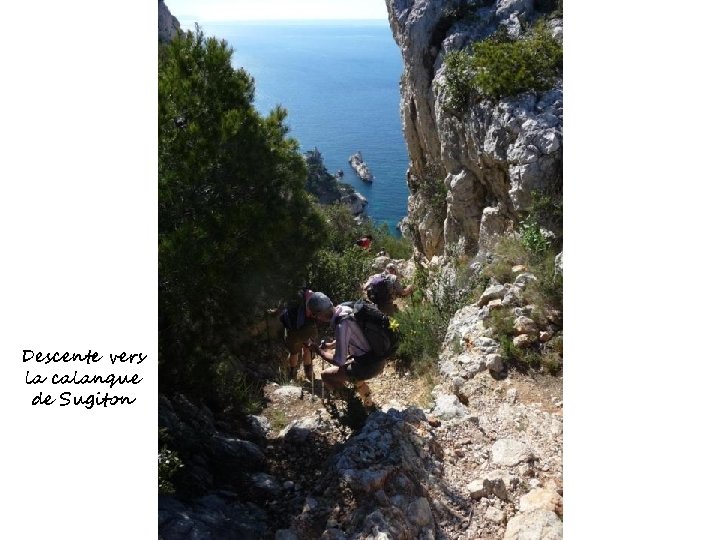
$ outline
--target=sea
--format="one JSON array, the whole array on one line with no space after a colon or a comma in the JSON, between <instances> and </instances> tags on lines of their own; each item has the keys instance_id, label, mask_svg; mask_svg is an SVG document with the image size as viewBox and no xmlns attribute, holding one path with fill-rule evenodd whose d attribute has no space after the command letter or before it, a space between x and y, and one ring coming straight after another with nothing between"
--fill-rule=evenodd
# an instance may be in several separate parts
<instances>
[{"instance_id":1,"label":"sea","mask_svg":"<svg viewBox=\"0 0 720 540\"><path fill-rule=\"evenodd\" d=\"M343 180L368 199L367 214L377 223L387 223L393 234L397 234L396 225L407 213L408 192L405 175L408 167L407 149L401 129L399 84L402 68L401 55L387 21L319 21L202 23L201 28L206 35L226 40L233 48L233 67L245 69L255 80L255 106L263 115L279 104L289 112L286 122L290 129L289 135L297 139L303 151L318 148L330 173L344 172ZM370 185L360 180L348 163L349 157L359 150L374 176L374 182Z\"/></svg>"}]
</instances>

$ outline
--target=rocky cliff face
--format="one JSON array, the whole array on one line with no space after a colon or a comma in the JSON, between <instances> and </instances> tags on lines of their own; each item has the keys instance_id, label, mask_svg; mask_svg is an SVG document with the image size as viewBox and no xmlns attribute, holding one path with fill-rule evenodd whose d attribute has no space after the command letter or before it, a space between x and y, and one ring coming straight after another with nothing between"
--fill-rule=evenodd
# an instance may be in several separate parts
<instances>
[{"instance_id":1,"label":"rocky cliff face","mask_svg":"<svg viewBox=\"0 0 720 540\"><path fill-rule=\"evenodd\" d=\"M178 19L172 15L168 8L165 4L163 0L159 0L158 5L158 34L160 42L169 42L180 30L180 25Z\"/></svg>"},{"instance_id":2,"label":"rocky cliff face","mask_svg":"<svg viewBox=\"0 0 720 540\"><path fill-rule=\"evenodd\" d=\"M535 20L549 11L545 2L530 0L386 0L393 35L401 50L404 63L401 85L401 114L410 160L407 178L410 191L408 228L417 248L428 257L444 254L450 246L458 246L464 254L473 255L490 250L498 236L513 230L530 207L532 191L553 192L555 197L561 197L562 173L563 101L562 80L558 80L552 89L541 93L529 92L496 101L478 100L461 113L450 106L445 84L445 58L449 52L465 48L475 41L486 38L503 26L516 38ZM551 19L549 25L556 40L562 40L562 19Z\"/></svg>"}]
</instances>

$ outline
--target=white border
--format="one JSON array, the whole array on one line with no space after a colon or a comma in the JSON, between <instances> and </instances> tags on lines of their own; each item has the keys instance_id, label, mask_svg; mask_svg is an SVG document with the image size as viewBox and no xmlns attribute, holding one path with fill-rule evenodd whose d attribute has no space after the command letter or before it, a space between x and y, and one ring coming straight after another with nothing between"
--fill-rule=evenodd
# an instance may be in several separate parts
<instances>
[{"instance_id":1,"label":"white border","mask_svg":"<svg viewBox=\"0 0 720 540\"><path fill-rule=\"evenodd\" d=\"M1 50L3 71L2 95L0 227L2 234L1 324L3 373L0 379L0 408L3 416L2 501L4 529L21 538L121 539L154 537L157 533L157 60L156 6L153 2L133 0L119 4L72 0L65 2L14 3L5 6ZM22 350L98 351L103 354L124 349L151 355L137 370L145 380L131 391L138 401L132 406L88 410L81 407L32 407L29 402L33 389L23 383L27 366L22 361Z\"/></svg>"}]
</instances>

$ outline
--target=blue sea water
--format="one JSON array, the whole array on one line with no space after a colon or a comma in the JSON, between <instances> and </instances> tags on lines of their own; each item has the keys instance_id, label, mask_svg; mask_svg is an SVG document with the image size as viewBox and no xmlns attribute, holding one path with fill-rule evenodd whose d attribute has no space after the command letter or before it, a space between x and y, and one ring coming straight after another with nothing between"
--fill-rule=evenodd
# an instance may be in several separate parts
<instances>
[{"instance_id":1,"label":"blue sea water","mask_svg":"<svg viewBox=\"0 0 720 540\"><path fill-rule=\"evenodd\" d=\"M401 55L386 21L321 21L317 22L273 22L203 23L201 27L205 34L224 39L234 48L233 65L238 68L242 67L254 77L256 89L256 106L263 115L280 103L287 110L290 135L298 140L303 151L318 147L330 172L345 171L343 181L350 184L368 199L367 213L375 222L386 222L394 233L395 226L407 213L408 192L405 175L408 164L407 148L401 131L399 83L402 67ZM348 164L349 157L359 150L376 179L372 185L362 182Z\"/></svg>"}]
</instances>

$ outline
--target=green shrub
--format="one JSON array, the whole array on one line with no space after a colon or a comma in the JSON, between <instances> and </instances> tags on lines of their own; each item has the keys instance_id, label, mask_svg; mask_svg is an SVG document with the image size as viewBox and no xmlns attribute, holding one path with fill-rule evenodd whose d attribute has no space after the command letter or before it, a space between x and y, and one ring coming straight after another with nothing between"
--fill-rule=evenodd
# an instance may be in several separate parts
<instances>
[{"instance_id":1,"label":"green shrub","mask_svg":"<svg viewBox=\"0 0 720 540\"><path fill-rule=\"evenodd\" d=\"M529 218L520 222L520 230L521 240L524 246L530 251L533 256L538 257L545 253L550 246L550 240L544 236L540 227L534 219Z\"/></svg>"},{"instance_id":2,"label":"green shrub","mask_svg":"<svg viewBox=\"0 0 720 540\"><path fill-rule=\"evenodd\" d=\"M175 488L171 480L174 475L183 465L177 453L164 447L158 454L158 464L159 494L166 495L171 495L175 493Z\"/></svg>"},{"instance_id":3,"label":"green shrub","mask_svg":"<svg viewBox=\"0 0 720 540\"><path fill-rule=\"evenodd\" d=\"M408 239L394 235L387 224L378 225L372 224L371 233L374 239L371 252L377 252L383 247L392 259L409 259L413 253L412 243Z\"/></svg>"},{"instance_id":4,"label":"green shrub","mask_svg":"<svg viewBox=\"0 0 720 540\"><path fill-rule=\"evenodd\" d=\"M437 307L425 302L412 303L396 314L394 318L398 322L399 344L396 354L396 359L400 365L409 369L414 376L421 376L433 370L447 329L448 319Z\"/></svg>"},{"instance_id":5,"label":"green shrub","mask_svg":"<svg viewBox=\"0 0 720 540\"><path fill-rule=\"evenodd\" d=\"M268 418L270 425L272 429L278 432L285 428L289 423L289 421L284 411L280 409L267 409L265 413Z\"/></svg>"},{"instance_id":6,"label":"green shrub","mask_svg":"<svg viewBox=\"0 0 720 540\"><path fill-rule=\"evenodd\" d=\"M514 317L509 307L500 307L492 310L490 313L490 323L498 335L503 335L514 336L514 330L513 325L514 321Z\"/></svg>"},{"instance_id":7,"label":"green shrub","mask_svg":"<svg viewBox=\"0 0 720 540\"><path fill-rule=\"evenodd\" d=\"M531 192L532 201L530 206L529 215L540 225L547 229L558 231L562 231L563 217L563 204L561 178L557 178L554 185L549 187L544 190Z\"/></svg>"},{"instance_id":8,"label":"green shrub","mask_svg":"<svg viewBox=\"0 0 720 540\"><path fill-rule=\"evenodd\" d=\"M537 278L537 280L529 282L523 292L523 297L527 303L535 304L543 313L550 309L557 309L562 310L563 294L563 278L562 273L555 273L555 258L556 254L552 251L549 251L531 265L530 270Z\"/></svg>"},{"instance_id":9,"label":"green shrub","mask_svg":"<svg viewBox=\"0 0 720 540\"><path fill-rule=\"evenodd\" d=\"M158 458L158 479L159 483L158 488L159 494L164 495L172 495L176 492L172 479L179 469L184 466L177 452L169 449L167 445L169 441L167 430L163 429L159 429L158 434L159 445Z\"/></svg>"},{"instance_id":10,"label":"green shrub","mask_svg":"<svg viewBox=\"0 0 720 540\"><path fill-rule=\"evenodd\" d=\"M519 264L528 266L530 262L530 255L527 249L521 240L513 236L506 236L500 240L495 248L492 261L483 268L482 275L487 279L494 279L501 283L511 283L514 281L516 274L512 272L512 267Z\"/></svg>"},{"instance_id":11,"label":"green shrub","mask_svg":"<svg viewBox=\"0 0 720 540\"><path fill-rule=\"evenodd\" d=\"M369 234L373 235L373 243L369 255L373 255L383 247L393 259L407 259L413 254L412 242L404 238L394 235L386 223L376 224L370 219L365 219L359 223L346 206L339 203L335 204L318 206L318 210L322 215L327 226L327 235L324 246L326 250L342 253L348 248L355 245L355 241L364 235Z\"/></svg>"},{"instance_id":12,"label":"green shrub","mask_svg":"<svg viewBox=\"0 0 720 540\"><path fill-rule=\"evenodd\" d=\"M491 37L473 44L470 51L455 51L446 56L446 87L448 94L448 102L452 108L463 108L472 95L497 99L516 95L527 90L540 91L549 89L561 73L562 65L562 47L553 38L545 23L541 20L526 36L514 41L509 38L505 30L501 30Z\"/></svg>"},{"instance_id":13,"label":"green shrub","mask_svg":"<svg viewBox=\"0 0 720 540\"><path fill-rule=\"evenodd\" d=\"M309 282L314 290L323 292L333 300L335 304L359 298L362 293L361 287L371 272L372 257L365 251L354 245L350 245L340 252L328 250L320 250L311 264L309 275Z\"/></svg>"},{"instance_id":14,"label":"green shrub","mask_svg":"<svg viewBox=\"0 0 720 540\"><path fill-rule=\"evenodd\" d=\"M562 368L562 358L558 353L550 352L552 353L543 354L541 357L541 363L543 368L551 375L555 375L559 374Z\"/></svg>"},{"instance_id":15,"label":"green shrub","mask_svg":"<svg viewBox=\"0 0 720 540\"><path fill-rule=\"evenodd\" d=\"M216 391L214 398L217 402L217 409L224 409L231 407L245 414L258 414L262 409L262 400L263 396L262 385L259 381L254 380L246 373L238 369L238 361L233 362L226 358L213 365L212 379Z\"/></svg>"},{"instance_id":16,"label":"green shrub","mask_svg":"<svg viewBox=\"0 0 720 540\"><path fill-rule=\"evenodd\" d=\"M499 340L502 352L505 359L510 360L518 360L521 356L521 351L513 344L512 337L503 334L499 336Z\"/></svg>"},{"instance_id":17,"label":"green shrub","mask_svg":"<svg viewBox=\"0 0 720 540\"><path fill-rule=\"evenodd\" d=\"M446 72L445 88L448 96L447 103L451 109L464 109L473 92L473 88L474 70L471 55L465 51L452 51L445 57L445 68Z\"/></svg>"}]
</instances>

